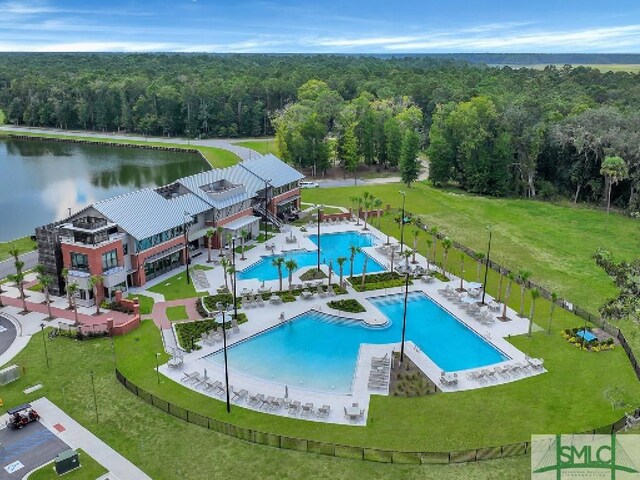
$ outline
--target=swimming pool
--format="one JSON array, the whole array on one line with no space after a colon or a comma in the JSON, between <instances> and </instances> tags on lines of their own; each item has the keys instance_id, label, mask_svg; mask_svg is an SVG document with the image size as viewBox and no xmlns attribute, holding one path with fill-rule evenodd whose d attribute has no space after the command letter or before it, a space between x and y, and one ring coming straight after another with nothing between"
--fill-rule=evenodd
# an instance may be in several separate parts
<instances>
[{"instance_id":1,"label":"swimming pool","mask_svg":"<svg viewBox=\"0 0 640 480\"><path fill-rule=\"evenodd\" d=\"M328 265L329 261L333 260L334 272L338 273L339 269L336 259L342 256L350 258L349 248L352 244L358 247L368 247L376 244L374 235L357 232L341 232L320 235L321 254L320 259L322 264ZM279 278L277 268L272 265L272 260L277 257L283 257L287 260L291 259L295 260L299 268L317 265L317 251L296 250L279 255L263 256L260 261L243 270L238 272L238 279L243 280L253 278L261 280L274 280ZM354 274L362 274L366 253L360 252L354 257ZM384 267L369 256L367 263L367 273L373 273L384 271ZM310 235L309 238L317 247L318 243L318 235ZM345 276L349 274L350 264L348 260L344 265ZM283 266L283 278L287 277L287 271Z\"/></svg>"},{"instance_id":2,"label":"swimming pool","mask_svg":"<svg viewBox=\"0 0 640 480\"><path fill-rule=\"evenodd\" d=\"M315 390L342 393L350 393L360 344L383 344L400 342L402 325L403 295L392 295L370 299L390 321L385 327L367 327L361 322L312 311L304 314L293 320L250 338L228 349L229 369L237 371L269 381ZM422 292L410 293L408 300L406 340L411 340L443 370L454 371L485 366L500 362L508 358L502 353L435 303ZM204 357L209 361L222 366L224 356L220 352Z\"/></svg>"}]
</instances>

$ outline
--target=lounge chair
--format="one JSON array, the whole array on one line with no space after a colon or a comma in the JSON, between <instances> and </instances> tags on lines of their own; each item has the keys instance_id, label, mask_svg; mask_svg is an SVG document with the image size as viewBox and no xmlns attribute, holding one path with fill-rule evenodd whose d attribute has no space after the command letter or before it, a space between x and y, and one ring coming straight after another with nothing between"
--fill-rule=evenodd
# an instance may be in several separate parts
<instances>
[{"instance_id":1,"label":"lounge chair","mask_svg":"<svg viewBox=\"0 0 640 480\"><path fill-rule=\"evenodd\" d=\"M271 409L274 410L278 410L282 408L285 402L283 398L277 398L274 400L272 400L271 405Z\"/></svg>"},{"instance_id":2,"label":"lounge chair","mask_svg":"<svg viewBox=\"0 0 640 480\"><path fill-rule=\"evenodd\" d=\"M251 404L255 405L263 402L265 397L262 393L257 393L259 394L249 395L248 399L248 403Z\"/></svg>"},{"instance_id":3,"label":"lounge chair","mask_svg":"<svg viewBox=\"0 0 640 480\"><path fill-rule=\"evenodd\" d=\"M291 402L288 409L288 413L291 414L297 414L301 407L301 404L298 400Z\"/></svg>"},{"instance_id":4,"label":"lounge chair","mask_svg":"<svg viewBox=\"0 0 640 480\"><path fill-rule=\"evenodd\" d=\"M235 320L236 319L232 320L232 330L233 334L237 334L239 333L239 329L237 321Z\"/></svg>"},{"instance_id":5,"label":"lounge chair","mask_svg":"<svg viewBox=\"0 0 640 480\"><path fill-rule=\"evenodd\" d=\"M307 403L304 405L302 405L302 408L301 415L310 415L314 413L314 407L313 403Z\"/></svg>"},{"instance_id":6,"label":"lounge chair","mask_svg":"<svg viewBox=\"0 0 640 480\"><path fill-rule=\"evenodd\" d=\"M221 381L217 381L213 382L209 380L209 381L205 382L205 387L203 390L207 392L211 391L217 394L217 392L221 390L224 391L223 385Z\"/></svg>"},{"instance_id":7,"label":"lounge chair","mask_svg":"<svg viewBox=\"0 0 640 480\"><path fill-rule=\"evenodd\" d=\"M272 405L275 400L275 397L273 396L268 396L266 399L262 400L262 402L260 406L260 408L264 408L271 409Z\"/></svg>"},{"instance_id":8,"label":"lounge chair","mask_svg":"<svg viewBox=\"0 0 640 480\"><path fill-rule=\"evenodd\" d=\"M200 373L196 371L196 372L187 373L183 373L183 378L180 380L184 383L191 383L196 381L200 381L202 377L201 377Z\"/></svg>"},{"instance_id":9,"label":"lounge chair","mask_svg":"<svg viewBox=\"0 0 640 480\"><path fill-rule=\"evenodd\" d=\"M262 296L263 295L256 295L256 305L259 306L264 306L264 302Z\"/></svg>"},{"instance_id":10,"label":"lounge chair","mask_svg":"<svg viewBox=\"0 0 640 480\"><path fill-rule=\"evenodd\" d=\"M327 418L329 415L331 410L330 406L326 404L319 408L318 409L317 413L316 411L316 416L320 417L321 418Z\"/></svg>"},{"instance_id":11,"label":"lounge chair","mask_svg":"<svg viewBox=\"0 0 640 480\"><path fill-rule=\"evenodd\" d=\"M242 389L238 391L235 391L232 389L233 394L231 400L235 402L238 402L244 398L246 398L248 394L248 392L246 389Z\"/></svg>"}]
</instances>

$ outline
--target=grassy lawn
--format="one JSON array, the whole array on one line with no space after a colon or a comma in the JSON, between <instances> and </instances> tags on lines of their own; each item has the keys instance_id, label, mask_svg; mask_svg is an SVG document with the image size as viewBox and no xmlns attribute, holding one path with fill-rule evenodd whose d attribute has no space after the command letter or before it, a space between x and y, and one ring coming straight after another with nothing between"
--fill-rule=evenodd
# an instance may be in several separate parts
<instances>
[{"instance_id":1,"label":"grassy lawn","mask_svg":"<svg viewBox=\"0 0 640 480\"><path fill-rule=\"evenodd\" d=\"M170 306L172 307L167 307L166 311L167 317L170 321L174 321L187 320L188 318L185 306Z\"/></svg>"},{"instance_id":2,"label":"grassy lawn","mask_svg":"<svg viewBox=\"0 0 640 480\"><path fill-rule=\"evenodd\" d=\"M69 472L64 475L64 480L95 480L109 471L101 465L85 452L81 449L76 449L79 455L80 467ZM61 478L55 471L54 463L43 466L30 474L27 480L53 480Z\"/></svg>"},{"instance_id":3,"label":"grassy lawn","mask_svg":"<svg viewBox=\"0 0 640 480\"><path fill-rule=\"evenodd\" d=\"M277 157L279 157L279 152L276 145L275 140L271 138L272 139L259 139L247 141L235 142L234 143L239 146L245 147L253 150L263 155L268 154L272 154Z\"/></svg>"},{"instance_id":4,"label":"grassy lawn","mask_svg":"<svg viewBox=\"0 0 640 480\"><path fill-rule=\"evenodd\" d=\"M16 134L44 138L70 138L92 142L101 143L107 142L112 143L138 145L145 145L167 147L173 147L183 149L194 149L199 150L211 165L213 168L222 168L234 165L240 160L235 154L227 150L214 147L203 146L151 141L129 140L82 136L82 134L74 135L51 134L35 132L16 132ZM2 131L0 136L9 136L12 132L6 132Z\"/></svg>"},{"instance_id":5,"label":"grassy lawn","mask_svg":"<svg viewBox=\"0 0 640 480\"><path fill-rule=\"evenodd\" d=\"M495 199L430 188L422 183L405 190L407 210L420 215L426 224L434 224L451 238L478 251L486 252L488 239L487 226L491 225L493 230L491 258L512 269L526 268L532 272L534 280L577 304L594 312L609 298L615 295L616 290L610 279L594 262L591 257L599 245L607 248L619 259L630 259L640 256L640 221L619 215L611 214L608 230L604 227L605 214L601 211L572 205L513 199ZM400 207L399 184L358 187L302 190L303 201L315 203L329 199L348 207L350 196L368 191L394 207ZM399 226L386 218L381 228L399 239ZM449 255L450 267L457 267L459 256L451 251ZM419 250L424 252L426 235L419 236ZM406 231L408 245L412 245L411 226Z\"/></svg>"},{"instance_id":6,"label":"grassy lawn","mask_svg":"<svg viewBox=\"0 0 640 480\"><path fill-rule=\"evenodd\" d=\"M192 266L193 269L197 269L205 271L208 270L212 270L213 268L213 267L203 264L197 264Z\"/></svg>"},{"instance_id":7,"label":"grassy lawn","mask_svg":"<svg viewBox=\"0 0 640 480\"><path fill-rule=\"evenodd\" d=\"M46 396L91 431L143 470L155 480L174 479L207 480L213 478L241 478L248 480L312 478L322 480L350 480L354 479L407 480L429 479L454 480L462 478L471 480L522 479L528 478L530 460L525 456L474 464L409 466L381 464L299 453L251 444L186 423L141 401L119 384L114 376L110 340L102 339L81 342L59 337L47 342L51 367L47 370L41 337L34 337L27 346L12 362L25 367L25 374L17 381L1 388L5 404L0 413L12 406ZM116 362L132 361L131 355L150 358L138 363L155 382L153 367L155 351L161 351L161 341L151 321L145 321L142 328L125 337L116 338ZM100 422L95 420L90 377L91 370L94 375ZM28 395L21 391L27 387L41 382L44 388ZM136 344L140 346L136 354L129 347ZM161 378L161 388L169 382ZM209 403L221 403L209 399Z\"/></svg>"},{"instance_id":8,"label":"grassy lawn","mask_svg":"<svg viewBox=\"0 0 640 480\"><path fill-rule=\"evenodd\" d=\"M131 294L126 298L131 299L138 297L139 301L139 306L141 315L146 315L151 314L153 307L154 303L154 299L148 296L143 295L139 294Z\"/></svg>"},{"instance_id":9,"label":"grassy lawn","mask_svg":"<svg viewBox=\"0 0 640 480\"><path fill-rule=\"evenodd\" d=\"M183 271L162 282L148 289L150 291L161 294L165 296L165 300L169 301L179 299L190 298L200 296L205 296L206 292L197 293L191 280L188 284L186 278L186 273Z\"/></svg>"},{"instance_id":10,"label":"grassy lawn","mask_svg":"<svg viewBox=\"0 0 640 480\"><path fill-rule=\"evenodd\" d=\"M0 242L0 261L10 258L9 250L13 248L18 248L22 254L23 253L37 249L37 243L27 236L8 242Z\"/></svg>"}]
</instances>

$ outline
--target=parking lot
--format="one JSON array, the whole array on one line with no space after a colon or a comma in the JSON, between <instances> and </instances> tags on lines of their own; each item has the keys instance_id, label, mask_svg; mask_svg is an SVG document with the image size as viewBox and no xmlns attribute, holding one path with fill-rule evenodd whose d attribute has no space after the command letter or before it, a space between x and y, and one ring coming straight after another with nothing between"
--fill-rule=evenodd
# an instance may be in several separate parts
<instances>
[{"instance_id":1,"label":"parking lot","mask_svg":"<svg viewBox=\"0 0 640 480\"><path fill-rule=\"evenodd\" d=\"M71 448L56 436L39 422L34 422L18 430L13 430L3 427L0 431L0 480L8 480L21 479L30 471L52 460L61 452Z\"/></svg>"}]
</instances>

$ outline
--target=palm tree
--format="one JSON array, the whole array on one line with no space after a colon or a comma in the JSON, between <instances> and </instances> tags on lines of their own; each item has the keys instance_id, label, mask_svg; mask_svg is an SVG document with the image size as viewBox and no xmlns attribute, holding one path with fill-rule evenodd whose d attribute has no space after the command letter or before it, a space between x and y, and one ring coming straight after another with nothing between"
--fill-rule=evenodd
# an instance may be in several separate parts
<instances>
[{"instance_id":1,"label":"palm tree","mask_svg":"<svg viewBox=\"0 0 640 480\"><path fill-rule=\"evenodd\" d=\"M412 252L408 250L404 250L402 253L403 258L404 257L405 261L405 265L408 269L409 265L409 258L411 257L412 253Z\"/></svg>"},{"instance_id":2,"label":"palm tree","mask_svg":"<svg viewBox=\"0 0 640 480\"><path fill-rule=\"evenodd\" d=\"M426 257L427 266L426 264L427 273L429 272L430 268L429 252L430 252L433 242L431 239L427 239L426 242L427 246Z\"/></svg>"},{"instance_id":3,"label":"palm tree","mask_svg":"<svg viewBox=\"0 0 640 480\"><path fill-rule=\"evenodd\" d=\"M420 234L421 230L416 226L412 231L413 235L413 253L412 262L413 264L417 263L416 260L415 256L417 251L418 238Z\"/></svg>"},{"instance_id":4,"label":"palm tree","mask_svg":"<svg viewBox=\"0 0 640 480\"><path fill-rule=\"evenodd\" d=\"M391 249L390 254L390 268L391 272L394 272L394 265L395 253L396 255L395 249Z\"/></svg>"},{"instance_id":5,"label":"palm tree","mask_svg":"<svg viewBox=\"0 0 640 480\"><path fill-rule=\"evenodd\" d=\"M481 269L483 264L483 260L484 260L486 256L483 252L480 252L475 254L477 262L477 280L476 280L479 284L481 277Z\"/></svg>"},{"instance_id":6,"label":"palm tree","mask_svg":"<svg viewBox=\"0 0 640 480\"><path fill-rule=\"evenodd\" d=\"M520 269L517 274L518 280L520 284L520 303L519 316L522 317L524 316L524 305L526 289L525 290L525 285L531 276L531 272L524 269Z\"/></svg>"},{"instance_id":7,"label":"palm tree","mask_svg":"<svg viewBox=\"0 0 640 480\"><path fill-rule=\"evenodd\" d=\"M230 262L225 256L220 262L221 265L223 270L225 285L225 287L227 291L229 290L228 281L228 275L227 277L228 271L228 267L230 266Z\"/></svg>"},{"instance_id":8,"label":"palm tree","mask_svg":"<svg viewBox=\"0 0 640 480\"><path fill-rule=\"evenodd\" d=\"M502 288L504 276L504 272L502 268L498 269L499 276L499 280L498 293L497 302L499 303L501 302L502 294Z\"/></svg>"},{"instance_id":9,"label":"palm tree","mask_svg":"<svg viewBox=\"0 0 640 480\"><path fill-rule=\"evenodd\" d=\"M362 207L363 201L364 200L360 197L355 197L355 201L357 209L357 215L356 213L357 218L357 221L356 226L359 226L360 224L360 211Z\"/></svg>"},{"instance_id":10,"label":"palm tree","mask_svg":"<svg viewBox=\"0 0 640 480\"><path fill-rule=\"evenodd\" d=\"M77 308L76 295L79 289L78 284L75 282L72 283L67 285L67 291L69 295L72 300L72 307L74 311L75 319L75 325L78 326L79 324Z\"/></svg>"},{"instance_id":11,"label":"palm tree","mask_svg":"<svg viewBox=\"0 0 640 480\"><path fill-rule=\"evenodd\" d=\"M211 257L211 245L214 234L215 234L213 229L209 228L206 233L207 240L208 254L208 258L207 262L210 263L212 262Z\"/></svg>"},{"instance_id":12,"label":"palm tree","mask_svg":"<svg viewBox=\"0 0 640 480\"><path fill-rule=\"evenodd\" d=\"M227 267L227 272L231 281L231 285L233 290L235 291L235 277L234 272L235 274L235 269L232 264Z\"/></svg>"},{"instance_id":13,"label":"palm tree","mask_svg":"<svg viewBox=\"0 0 640 480\"><path fill-rule=\"evenodd\" d=\"M363 268L362 272L361 287L364 292L365 281L367 265L368 255L365 255L364 258Z\"/></svg>"},{"instance_id":14,"label":"palm tree","mask_svg":"<svg viewBox=\"0 0 640 480\"><path fill-rule=\"evenodd\" d=\"M508 280L506 288L504 301L502 319L505 320L507 319L507 307L511 292L513 283L516 279L516 275L512 272L508 272L507 279Z\"/></svg>"},{"instance_id":15,"label":"palm tree","mask_svg":"<svg viewBox=\"0 0 640 480\"><path fill-rule=\"evenodd\" d=\"M528 336L531 336L532 331L532 327L534 320L535 309L535 305L537 298L539 298L540 294L539 289L535 288L530 291L532 301L530 311L530 319L528 332Z\"/></svg>"},{"instance_id":16,"label":"palm tree","mask_svg":"<svg viewBox=\"0 0 640 480\"><path fill-rule=\"evenodd\" d=\"M9 255L14 258L14 264L19 261L20 250L17 248L12 244L12 246L8 251Z\"/></svg>"},{"instance_id":17,"label":"palm tree","mask_svg":"<svg viewBox=\"0 0 640 480\"><path fill-rule=\"evenodd\" d=\"M361 248L354 245L349 246L350 256L350 273L349 277L351 281L353 277L354 262L355 258L355 257L357 253L361 252Z\"/></svg>"},{"instance_id":18,"label":"palm tree","mask_svg":"<svg viewBox=\"0 0 640 480\"><path fill-rule=\"evenodd\" d=\"M43 291L45 295L45 302L47 306L48 312L48 320L52 320L54 318L51 311L50 296L49 289L53 282L53 277L52 277L44 272L44 267L41 265L36 265L35 269L37 273L37 277L38 281L42 287Z\"/></svg>"},{"instance_id":19,"label":"palm tree","mask_svg":"<svg viewBox=\"0 0 640 480\"><path fill-rule=\"evenodd\" d=\"M219 257L223 256L223 246L224 248L223 233L224 229L221 225L216 227L216 232L219 244Z\"/></svg>"},{"instance_id":20,"label":"palm tree","mask_svg":"<svg viewBox=\"0 0 640 480\"><path fill-rule=\"evenodd\" d=\"M65 285L68 286L69 284L69 269L65 267L61 270L61 274L62 276L65 280ZM72 308L72 303L70 295L68 289L67 291L68 309L71 310Z\"/></svg>"},{"instance_id":21,"label":"palm tree","mask_svg":"<svg viewBox=\"0 0 640 480\"><path fill-rule=\"evenodd\" d=\"M601 167L600 173L605 176L607 187L607 223L610 211L610 203L612 187L621 181L628 178L628 169L624 160L619 157L615 156L613 157L605 157ZM605 230L607 225L605 224Z\"/></svg>"},{"instance_id":22,"label":"palm tree","mask_svg":"<svg viewBox=\"0 0 640 480\"><path fill-rule=\"evenodd\" d=\"M272 260L272 265L276 267L278 271L279 283L279 291L282 291L282 280L283 282L282 273L282 267L286 260L282 257L277 257Z\"/></svg>"},{"instance_id":23,"label":"palm tree","mask_svg":"<svg viewBox=\"0 0 640 480\"><path fill-rule=\"evenodd\" d=\"M347 260L347 257L341 256L336 259L337 262L339 267L340 283L339 282L341 290L343 287L343 276L344 264Z\"/></svg>"},{"instance_id":24,"label":"palm tree","mask_svg":"<svg viewBox=\"0 0 640 480\"><path fill-rule=\"evenodd\" d=\"M461 260L460 267L460 290L462 291L464 287L464 276L465 270L464 266L465 260L465 254L461 252L460 257L460 262Z\"/></svg>"},{"instance_id":25,"label":"palm tree","mask_svg":"<svg viewBox=\"0 0 640 480\"><path fill-rule=\"evenodd\" d=\"M556 292L552 292L551 295L551 302L549 318L548 329L548 334L552 333L551 332L551 327L555 309L559 296Z\"/></svg>"},{"instance_id":26,"label":"palm tree","mask_svg":"<svg viewBox=\"0 0 640 480\"><path fill-rule=\"evenodd\" d=\"M245 239L248 234L248 231L244 228L243 228L240 233L241 247L241 260L245 260Z\"/></svg>"},{"instance_id":27,"label":"palm tree","mask_svg":"<svg viewBox=\"0 0 640 480\"><path fill-rule=\"evenodd\" d=\"M453 242L452 241L449 237L444 237L442 241L442 245L444 250L443 257L443 275L446 277L448 255L449 250L452 246Z\"/></svg>"},{"instance_id":28,"label":"palm tree","mask_svg":"<svg viewBox=\"0 0 640 480\"><path fill-rule=\"evenodd\" d=\"M376 209L376 213L378 222L378 229L380 229L381 225L381 208L383 204L382 200L378 198L374 198L373 201L373 208Z\"/></svg>"},{"instance_id":29,"label":"palm tree","mask_svg":"<svg viewBox=\"0 0 640 480\"><path fill-rule=\"evenodd\" d=\"M354 195L349 197L349 200L351 204L351 215L353 216L358 197Z\"/></svg>"},{"instance_id":30,"label":"palm tree","mask_svg":"<svg viewBox=\"0 0 640 480\"><path fill-rule=\"evenodd\" d=\"M333 261L334 260L330 259L328 267L328 288L331 288L331 282L333 271Z\"/></svg>"},{"instance_id":31,"label":"palm tree","mask_svg":"<svg viewBox=\"0 0 640 480\"><path fill-rule=\"evenodd\" d=\"M8 275L9 280L16 283L18 290L19 288L20 295L23 305L23 313L29 312L28 307L27 309L26 299L24 291L24 284L25 276L21 269L23 268L17 270L15 274ZM19 261L15 263L24 263Z\"/></svg>"},{"instance_id":32,"label":"palm tree","mask_svg":"<svg viewBox=\"0 0 640 480\"><path fill-rule=\"evenodd\" d=\"M437 264L436 260L436 256L438 233L438 228L437 226L433 226L429 229L428 233L432 235L433 243L433 249L432 262L433 264Z\"/></svg>"},{"instance_id":33,"label":"palm tree","mask_svg":"<svg viewBox=\"0 0 640 480\"><path fill-rule=\"evenodd\" d=\"M371 198L367 198L363 201L364 207L364 229L362 230L368 230L367 224L368 216L369 211L372 205L372 200ZM365 194L367 193L366 191Z\"/></svg>"},{"instance_id":34,"label":"palm tree","mask_svg":"<svg viewBox=\"0 0 640 480\"><path fill-rule=\"evenodd\" d=\"M100 275L92 275L89 279L88 284L89 288L93 291L96 307L96 315L100 315L100 303L98 300L98 286L104 283L104 277Z\"/></svg>"},{"instance_id":35,"label":"palm tree","mask_svg":"<svg viewBox=\"0 0 640 480\"><path fill-rule=\"evenodd\" d=\"M298 265L297 263L294 259L290 259L285 262L285 267L287 268L288 272L289 291L293 290L292 289L293 271L297 269Z\"/></svg>"}]
</instances>

